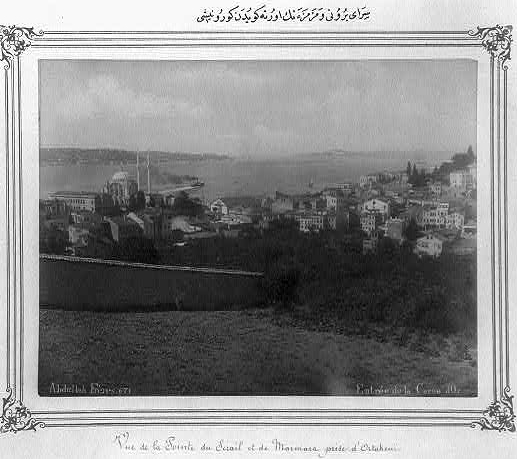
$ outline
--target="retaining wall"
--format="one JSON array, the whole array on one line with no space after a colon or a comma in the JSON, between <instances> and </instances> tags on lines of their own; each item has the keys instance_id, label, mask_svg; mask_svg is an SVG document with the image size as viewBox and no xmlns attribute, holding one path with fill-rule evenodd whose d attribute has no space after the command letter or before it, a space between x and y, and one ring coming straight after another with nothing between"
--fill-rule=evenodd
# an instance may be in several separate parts
<instances>
[{"instance_id":1,"label":"retaining wall","mask_svg":"<svg viewBox=\"0 0 517 459\"><path fill-rule=\"evenodd\" d=\"M40 307L45 308L56 308L74 310L100 310L104 311L173 309L182 310L217 310L240 309L258 305L262 298L259 284L262 274L242 271L153 265L50 255L40 255Z\"/></svg>"}]
</instances>

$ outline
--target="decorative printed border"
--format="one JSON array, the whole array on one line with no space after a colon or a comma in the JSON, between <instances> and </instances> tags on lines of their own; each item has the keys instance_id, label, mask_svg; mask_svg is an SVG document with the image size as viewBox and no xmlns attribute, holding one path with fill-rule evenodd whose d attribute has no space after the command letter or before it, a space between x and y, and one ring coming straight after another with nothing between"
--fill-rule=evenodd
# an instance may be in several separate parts
<instances>
[{"instance_id":1,"label":"decorative printed border","mask_svg":"<svg viewBox=\"0 0 517 459\"><path fill-rule=\"evenodd\" d=\"M510 386L508 269L507 128L507 74L512 42L512 26L478 27L476 31L378 32L127 32L104 31L36 32L34 28L0 25L1 62L4 62L6 135L6 206L7 258L6 263L7 395L3 400L0 433L35 430L39 427L171 425L271 425L424 426L469 426L487 430L515 432L515 416ZM308 47L314 46L335 47L484 47L490 56L490 100L491 232L493 375L493 402L484 410L353 409L313 410L206 410L114 410L48 411L30 412L23 403L23 285L22 173L21 81L20 58L30 46L49 49L70 48L134 48L239 46Z\"/></svg>"}]
</instances>

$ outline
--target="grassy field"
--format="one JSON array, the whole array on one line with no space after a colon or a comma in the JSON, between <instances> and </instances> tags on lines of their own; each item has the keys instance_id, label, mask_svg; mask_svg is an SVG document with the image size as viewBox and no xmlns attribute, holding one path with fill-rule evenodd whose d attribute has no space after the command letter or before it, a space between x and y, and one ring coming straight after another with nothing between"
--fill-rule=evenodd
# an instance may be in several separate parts
<instances>
[{"instance_id":1,"label":"grassy field","mask_svg":"<svg viewBox=\"0 0 517 459\"><path fill-rule=\"evenodd\" d=\"M40 310L39 395L54 395L50 389L52 384L75 384L89 386L94 383L130 386L132 395L367 395L370 387L378 391L388 390L385 395L429 395L474 396L477 392L477 354L472 349L469 361L453 355L454 337L436 341L426 338L433 346L419 345L418 339L409 336L401 346L395 338L369 333L354 335L324 324L311 329L270 309L254 310L238 311L190 312L107 313L53 310ZM453 384L459 392L444 394L449 384ZM411 393L394 394L405 386Z\"/></svg>"}]
</instances>

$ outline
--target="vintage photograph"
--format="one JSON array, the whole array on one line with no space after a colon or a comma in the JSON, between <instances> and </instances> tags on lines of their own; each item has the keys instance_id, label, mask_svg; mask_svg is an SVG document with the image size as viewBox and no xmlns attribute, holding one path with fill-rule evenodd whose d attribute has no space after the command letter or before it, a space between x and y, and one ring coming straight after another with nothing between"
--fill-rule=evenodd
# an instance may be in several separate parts
<instances>
[{"instance_id":1,"label":"vintage photograph","mask_svg":"<svg viewBox=\"0 0 517 459\"><path fill-rule=\"evenodd\" d=\"M39 60L39 330L38 393L42 397L303 395L374 397L476 397L478 393L477 314L477 154L477 123L477 61L468 59L428 60L149 60Z\"/></svg>"}]
</instances>

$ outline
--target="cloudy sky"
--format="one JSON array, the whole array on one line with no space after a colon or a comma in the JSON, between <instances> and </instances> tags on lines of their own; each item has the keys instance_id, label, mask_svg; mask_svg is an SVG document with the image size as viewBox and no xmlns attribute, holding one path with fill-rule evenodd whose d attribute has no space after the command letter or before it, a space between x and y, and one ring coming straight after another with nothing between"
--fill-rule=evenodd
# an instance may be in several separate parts
<instances>
[{"instance_id":1,"label":"cloudy sky","mask_svg":"<svg viewBox=\"0 0 517 459\"><path fill-rule=\"evenodd\" d=\"M94 148L98 147L193 152L223 153L235 156L269 157L339 149L354 151L465 151L468 145L476 145L476 115L477 63L470 60L416 61L120 61L40 61L40 112L41 146Z\"/></svg>"}]
</instances>

